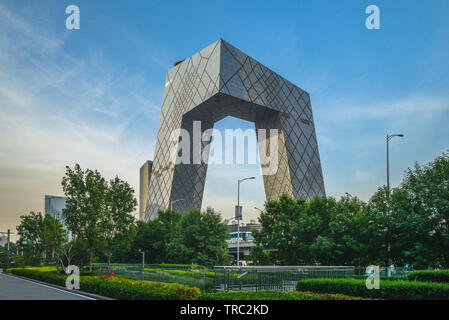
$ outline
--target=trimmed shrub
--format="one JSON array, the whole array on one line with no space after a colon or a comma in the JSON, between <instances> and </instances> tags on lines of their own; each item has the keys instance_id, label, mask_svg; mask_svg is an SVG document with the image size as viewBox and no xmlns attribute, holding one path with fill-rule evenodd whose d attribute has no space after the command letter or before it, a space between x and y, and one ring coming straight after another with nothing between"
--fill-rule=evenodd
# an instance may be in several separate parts
<instances>
[{"instance_id":1,"label":"trimmed shrub","mask_svg":"<svg viewBox=\"0 0 449 320\"><path fill-rule=\"evenodd\" d=\"M190 270L169 270L155 269L145 268L145 280L155 281L159 282L170 283L178 283L194 287L198 287L204 290L213 290L215 285L215 276L214 272L203 270L198 269L194 271ZM125 273L132 278L129 273Z\"/></svg>"},{"instance_id":2,"label":"trimmed shrub","mask_svg":"<svg viewBox=\"0 0 449 320\"><path fill-rule=\"evenodd\" d=\"M39 267L34 267L30 268L19 268L7 269L6 272L14 274L20 276L53 284L61 286L65 286L65 283L67 276L63 271L59 274L52 270L48 270L46 266L41 269L44 271L38 271Z\"/></svg>"},{"instance_id":3,"label":"trimmed shrub","mask_svg":"<svg viewBox=\"0 0 449 320\"><path fill-rule=\"evenodd\" d=\"M313 298L309 299L301 299L298 295L294 295L289 293L276 291L259 291L255 292L251 291L233 291L229 292L218 292L204 293L198 298L201 300L318 300Z\"/></svg>"},{"instance_id":4,"label":"trimmed shrub","mask_svg":"<svg viewBox=\"0 0 449 320\"><path fill-rule=\"evenodd\" d=\"M251 291L240 291L224 292L204 293L198 298L201 300L367 300L362 298L356 297L352 297L340 294L319 294L311 292L304 292L292 291L288 292L272 291L259 291L255 292Z\"/></svg>"},{"instance_id":5,"label":"trimmed shrub","mask_svg":"<svg viewBox=\"0 0 449 320\"><path fill-rule=\"evenodd\" d=\"M169 284L154 282L148 282L136 281L122 278L112 277L104 279L99 276L80 276L80 290L87 292L101 295L117 299L128 300L132 299L139 300L195 300L201 293L198 288L175 284ZM49 283L61 286L65 286L67 276L64 274L57 274L53 271L36 271L37 267L32 269L8 269L7 272L17 275Z\"/></svg>"},{"instance_id":6,"label":"trimmed shrub","mask_svg":"<svg viewBox=\"0 0 449 320\"><path fill-rule=\"evenodd\" d=\"M387 280L388 281L406 281L408 280L406 276L389 276L391 277L385 276L381 276L379 277L381 281ZM368 276L366 275L355 275L348 279L361 279L366 281L366 280Z\"/></svg>"},{"instance_id":7,"label":"trimmed shrub","mask_svg":"<svg viewBox=\"0 0 449 320\"><path fill-rule=\"evenodd\" d=\"M311 291L319 293L342 294L352 296L380 299L386 299L409 300L417 299L421 300L428 299L449 299L449 284L422 282L398 281L380 281L380 289L367 289L364 280L346 279L311 279L298 281L296 288L299 291Z\"/></svg>"},{"instance_id":8,"label":"trimmed shrub","mask_svg":"<svg viewBox=\"0 0 449 320\"><path fill-rule=\"evenodd\" d=\"M449 283L449 269L444 269L446 270L419 270L411 272L408 275L408 280L413 281L433 282L448 283Z\"/></svg>"},{"instance_id":9,"label":"trimmed shrub","mask_svg":"<svg viewBox=\"0 0 449 320\"><path fill-rule=\"evenodd\" d=\"M304 292L294 291L289 292L295 295L298 294L302 295L306 295L310 297L317 297L319 301L320 300L372 300L374 299L367 298L350 296L342 294L317 293L313 292L306 291ZM302 299L300 300L304 300L306 299Z\"/></svg>"},{"instance_id":10,"label":"trimmed shrub","mask_svg":"<svg viewBox=\"0 0 449 320\"><path fill-rule=\"evenodd\" d=\"M164 268L182 268L194 270L197 269L207 269L207 267L202 265L194 264L167 264L163 263L158 266L160 266Z\"/></svg>"},{"instance_id":11,"label":"trimmed shrub","mask_svg":"<svg viewBox=\"0 0 449 320\"><path fill-rule=\"evenodd\" d=\"M194 300L201 294L200 289L177 284L168 284L156 282L145 282L119 278L100 279L96 277L84 277L80 282L80 289L87 292L94 292L101 295L117 299L128 300Z\"/></svg>"}]
</instances>

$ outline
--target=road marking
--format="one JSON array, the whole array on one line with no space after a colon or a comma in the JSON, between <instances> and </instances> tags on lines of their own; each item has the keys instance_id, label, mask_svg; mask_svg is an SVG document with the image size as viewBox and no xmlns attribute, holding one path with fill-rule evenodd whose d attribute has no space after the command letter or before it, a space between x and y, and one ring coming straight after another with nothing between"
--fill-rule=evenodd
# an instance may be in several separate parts
<instances>
[{"instance_id":1,"label":"road marking","mask_svg":"<svg viewBox=\"0 0 449 320\"><path fill-rule=\"evenodd\" d=\"M85 298L91 300L97 300L97 299L80 294L71 292L66 290L61 289L46 285L36 282L32 280L25 279L10 275L3 273L2 274L2 275L6 275L12 278L19 279L25 281L31 282L38 285L56 290L64 292L70 294Z\"/></svg>"}]
</instances>

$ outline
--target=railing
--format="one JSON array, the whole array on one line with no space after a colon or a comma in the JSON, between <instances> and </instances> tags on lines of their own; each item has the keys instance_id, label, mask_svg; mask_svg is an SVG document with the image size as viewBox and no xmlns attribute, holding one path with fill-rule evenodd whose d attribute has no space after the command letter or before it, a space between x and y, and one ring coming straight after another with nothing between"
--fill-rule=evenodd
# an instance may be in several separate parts
<instances>
[{"instance_id":1,"label":"railing","mask_svg":"<svg viewBox=\"0 0 449 320\"><path fill-rule=\"evenodd\" d=\"M306 279L327 278L347 278L366 279L370 274L366 272L366 267L342 266L239 266L219 266L214 268L215 274L215 289L222 291L234 291L238 290L249 291L268 290L289 291L295 289L297 281ZM401 280L405 279L411 270L408 268L380 267L380 279Z\"/></svg>"},{"instance_id":2,"label":"railing","mask_svg":"<svg viewBox=\"0 0 449 320\"><path fill-rule=\"evenodd\" d=\"M214 267L215 275L215 289L222 291L231 291L240 290L249 291L268 290L289 291L295 289L297 281L305 279L320 278L350 278L354 277L355 267L351 266L249 266L247 267L231 266Z\"/></svg>"},{"instance_id":3,"label":"railing","mask_svg":"<svg viewBox=\"0 0 449 320\"><path fill-rule=\"evenodd\" d=\"M208 290L233 291L240 290L249 291L268 290L287 291L294 290L298 280L320 278L349 278L364 279L368 277L365 267L343 266L224 266L217 266L211 269L195 265L152 265L146 264L144 273L141 264L112 264L111 269L117 274L131 279L171 283L175 282ZM405 279L410 269L404 268L388 268L380 267L380 279L397 280ZM107 274L107 264L94 264L96 272L103 268L102 274Z\"/></svg>"}]
</instances>

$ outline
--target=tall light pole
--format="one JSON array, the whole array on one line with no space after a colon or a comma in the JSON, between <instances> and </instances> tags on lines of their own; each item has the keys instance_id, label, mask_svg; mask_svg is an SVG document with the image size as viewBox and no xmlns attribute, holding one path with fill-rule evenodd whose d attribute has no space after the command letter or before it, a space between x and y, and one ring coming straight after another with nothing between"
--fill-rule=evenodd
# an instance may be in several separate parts
<instances>
[{"instance_id":1,"label":"tall light pole","mask_svg":"<svg viewBox=\"0 0 449 320\"><path fill-rule=\"evenodd\" d=\"M249 178L239 179L238 182L238 201L235 214L236 214L236 218L238 222L237 239L237 266L239 266L239 258L240 250L239 252L240 226L240 221L242 218L242 210L240 206L240 185L243 181L255 179L255 177L247 177Z\"/></svg>"},{"instance_id":2,"label":"tall light pole","mask_svg":"<svg viewBox=\"0 0 449 320\"><path fill-rule=\"evenodd\" d=\"M6 232L0 232L1 233L6 233L7 235L7 248L6 252L7 262L7 268L9 268L10 258L10 235L13 233L9 231L11 230L9 229L8 228Z\"/></svg>"},{"instance_id":3,"label":"tall light pole","mask_svg":"<svg viewBox=\"0 0 449 320\"><path fill-rule=\"evenodd\" d=\"M388 133L386 138L387 156L387 187L388 193L390 192L390 188L389 173L389 141L394 137L404 137L404 135L402 134L398 134L388 135Z\"/></svg>"},{"instance_id":4,"label":"tall light pole","mask_svg":"<svg viewBox=\"0 0 449 320\"><path fill-rule=\"evenodd\" d=\"M144 280L144 276L145 260L145 251L144 251L140 249L139 248L139 252L142 253L142 281Z\"/></svg>"},{"instance_id":5,"label":"tall light pole","mask_svg":"<svg viewBox=\"0 0 449 320\"><path fill-rule=\"evenodd\" d=\"M170 209L172 212L173 208L173 204L179 201L185 200L183 199L177 199L175 200L170 202Z\"/></svg>"},{"instance_id":6,"label":"tall light pole","mask_svg":"<svg viewBox=\"0 0 449 320\"><path fill-rule=\"evenodd\" d=\"M404 137L404 135L402 134L398 134L388 135L388 133L386 137L387 157L387 198L389 198L390 194L390 190L389 171L389 141L394 137ZM388 231L387 238L387 266L389 265L390 261L390 236ZM387 226L387 231L388 229L389 230L389 223ZM388 213L389 215L389 209L388 211L387 215ZM390 272L389 270L388 268L388 272Z\"/></svg>"}]
</instances>

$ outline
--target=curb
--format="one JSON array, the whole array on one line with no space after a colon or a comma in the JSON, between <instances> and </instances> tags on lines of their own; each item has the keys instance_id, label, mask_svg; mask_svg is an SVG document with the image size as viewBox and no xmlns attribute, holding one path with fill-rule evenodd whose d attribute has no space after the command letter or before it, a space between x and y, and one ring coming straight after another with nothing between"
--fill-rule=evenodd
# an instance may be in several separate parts
<instances>
[{"instance_id":1,"label":"curb","mask_svg":"<svg viewBox=\"0 0 449 320\"><path fill-rule=\"evenodd\" d=\"M112 298L111 298L91 293L86 292L79 290L71 290L61 286L50 283L45 282L38 280L33 279L20 276L5 272L3 272L4 275L8 275L10 276L19 278L30 281L40 284L56 288L57 289L66 291L71 293L75 293L99 300L117 300Z\"/></svg>"}]
</instances>

